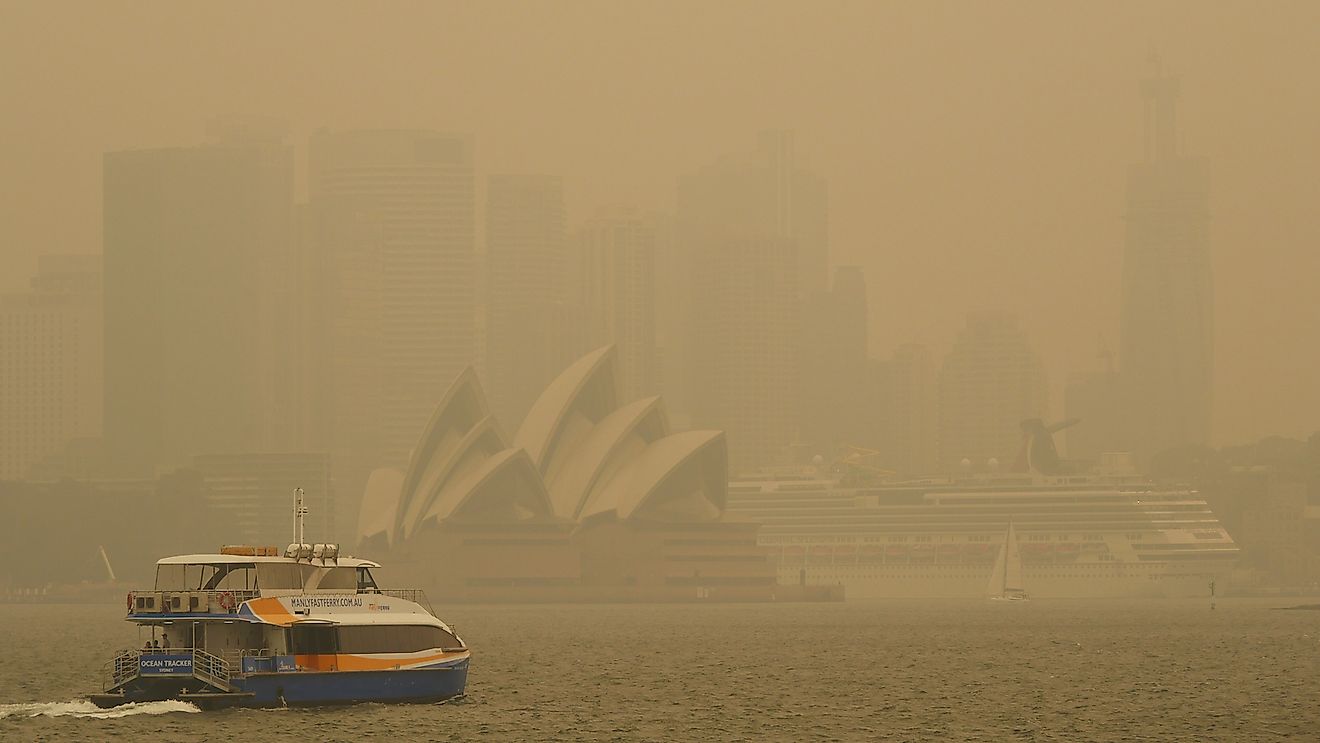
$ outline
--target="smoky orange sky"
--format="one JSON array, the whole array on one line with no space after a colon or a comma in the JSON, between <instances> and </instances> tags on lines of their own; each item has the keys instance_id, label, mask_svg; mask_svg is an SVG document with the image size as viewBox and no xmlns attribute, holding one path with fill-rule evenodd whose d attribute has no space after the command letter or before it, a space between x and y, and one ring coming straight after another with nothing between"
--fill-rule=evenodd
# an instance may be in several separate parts
<instances>
[{"instance_id":1,"label":"smoky orange sky","mask_svg":"<svg viewBox=\"0 0 1320 743\"><path fill-rule=\"evenodd\" d=\"M42 252L99 252L101 153L107 150L197 143L214 114L259 114L286 119L302 159L306 135L317 127L421 127L475 133L479 172L554 172L565 176L571 220L612 202L671 210L677 177L728 151L749 147L760 128L793 128L803 157L830 181L832 262L865 266L870 291L873 355L910 340L947 348L969 309L1015 309L1047 362L1057 416L1066 373L1093 367L1100 338L1117 350L1125 174L1142 149L1139 86L1154 50L1183 82L1179 118L1183 150L1209 161L1216 293L1216 441L1235 444L1269 434L1304 435L1320 426L1320 257L1320 2L769 3L765 2L303 3L94 2L0 2L0 163L0 289L23 286Z\"/></svg>"}]
</instances>

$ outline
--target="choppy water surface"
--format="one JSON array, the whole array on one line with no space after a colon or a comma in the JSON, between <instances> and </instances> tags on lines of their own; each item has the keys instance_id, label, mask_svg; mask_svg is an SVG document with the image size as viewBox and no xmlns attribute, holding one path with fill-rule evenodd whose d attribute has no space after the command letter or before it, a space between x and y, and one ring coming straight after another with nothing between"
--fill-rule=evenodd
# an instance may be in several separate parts
<instances>
[{"instance_id":1,"label":"choppy water surface","mask_svg":"<svg viewBox=\"0 0 1320 743\"><path fill-rule=\"evenodd\" d=\"M103 712L78 699L99 687L102 666L117 648L135 646L136 629L122 620L123 607L0 606L0 740L154 740L252 739L347 740L367 737L446 740L869 740L1320 740L1320 611L1270 611L1271 603L1223 600L1213 612L1204 601L1172 602L886 602L804 605L657 606L454 606L443 612L475 650L466 699L442 705L393 706L373 705L307 710L198 712L186 703L159 703Z\"/></svg>"}]
</instances>

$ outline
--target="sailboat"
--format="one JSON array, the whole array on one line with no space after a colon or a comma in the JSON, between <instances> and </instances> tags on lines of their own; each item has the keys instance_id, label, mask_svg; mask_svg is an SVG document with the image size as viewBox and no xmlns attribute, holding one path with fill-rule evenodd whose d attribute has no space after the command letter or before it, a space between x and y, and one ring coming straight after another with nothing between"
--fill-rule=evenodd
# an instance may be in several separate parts
<instances>
[{"instance_id":1,"label":"sailboat","mask_svg":"<svg viewBox=\"0 0 1320 743\"><path fill-rule=\"evenodd\" d=\"M1020 553L1013 524L1009 523L1004 544L1000 551L991 574L986 592L993 601L1023 601L1028 598L1023 585Z\"/></svg>"}]
</instances>

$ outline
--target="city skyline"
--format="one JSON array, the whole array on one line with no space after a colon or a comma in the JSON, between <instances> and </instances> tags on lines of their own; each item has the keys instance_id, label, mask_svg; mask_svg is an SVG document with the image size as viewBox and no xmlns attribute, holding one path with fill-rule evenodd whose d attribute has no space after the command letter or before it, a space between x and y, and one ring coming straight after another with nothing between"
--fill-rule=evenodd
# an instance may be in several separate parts
<instances>
[{"instance_id":1,"label":"city skyline","mask_svg":"<svg viewBox=\"0 0 1320 743\"><path fill-rule=\"evenodd\" d=\"M476 133L477 177L493 172L552 172L565 176L568 222L573 225L604 203L627 202L645 211L672 209L672 179L744 141L747 132L776 127L796 128L798 148L830 182L832 263L863 265L869 277L901 276L870 309L872 353L920 341L945 351L968 309L1002 307L1020 315L1053 373L1058 400L1066 371L1089 366L1099 337L1117 349L1125 166L1142 156L1139 82L1155 49L1184 83L1182 127L1189 150L1211 163L1217 323L1215 443L1233 443L1276 432L1302 436L1320 408L1320 391L1306 382L1320 372L1320 352L1301 342L1284 364L1280 340L1307 336L1305 277L1318 270L1320 227L1308 218L1320 156L1311 134L1320 124L1320 106L1298 86L1276 84L1289 70L1316 67L1320 29L1315 5L1283 3L1263 17L1249 4L1219 4L1212 14L1193 2L1110 9L1024 4L998 12L973 7L956 14L840 3L828 16L785 5L726 5L702 10L703 34L694 34L682 8L637 8L624 19L592 3L532 10L497 21L481 9L435 5L432 23L408 23L404 14L286 8L253 27L205 9L185 17L145 3L121 15L97 7L76 9L85 23L61 24L73 6L14 7L5 48L8 98L27 102L1 124L0 147L15 176L0 196L0 285L20 289L42 254L99 251L101 151L193 144L205 122L219 112L257 112L288 120L294 143L320 128L412 127ZM238 49L283 48L288 34L324 39L347 22L393 39L390 50L358 45L310 58L278 54L256 65ZM73 45L97 56L96 66L26 65L20 60L60 58ZM1252 384L1291 392L1261 399L1239 393ZM987 55L982 38L1003 39L1013 55ZM687 53L665 46L667 34L684 35ZM1083 307L1069 301L1080 289L1097 297ZM612 32L586 34L587 18Z\"/></svg>"}]
</instances>

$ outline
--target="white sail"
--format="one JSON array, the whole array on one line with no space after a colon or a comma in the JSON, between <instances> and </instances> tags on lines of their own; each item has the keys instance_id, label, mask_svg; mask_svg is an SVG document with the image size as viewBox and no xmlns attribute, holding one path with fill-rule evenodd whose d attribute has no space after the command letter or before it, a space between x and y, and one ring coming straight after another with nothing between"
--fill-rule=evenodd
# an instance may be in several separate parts
<instances>
[{"instance_id":1,"label":"white sail","mask_svg":"<svg viewBox=\"0 0 1320 743\"><path fill-rule=\"evenodd\" d=\"M1006 600L1023 600L1026 596L1023 583L1020 551L1014 527L1011 522L991 573L986 593L993 599Z\"/></svg>"}]
</instances>

